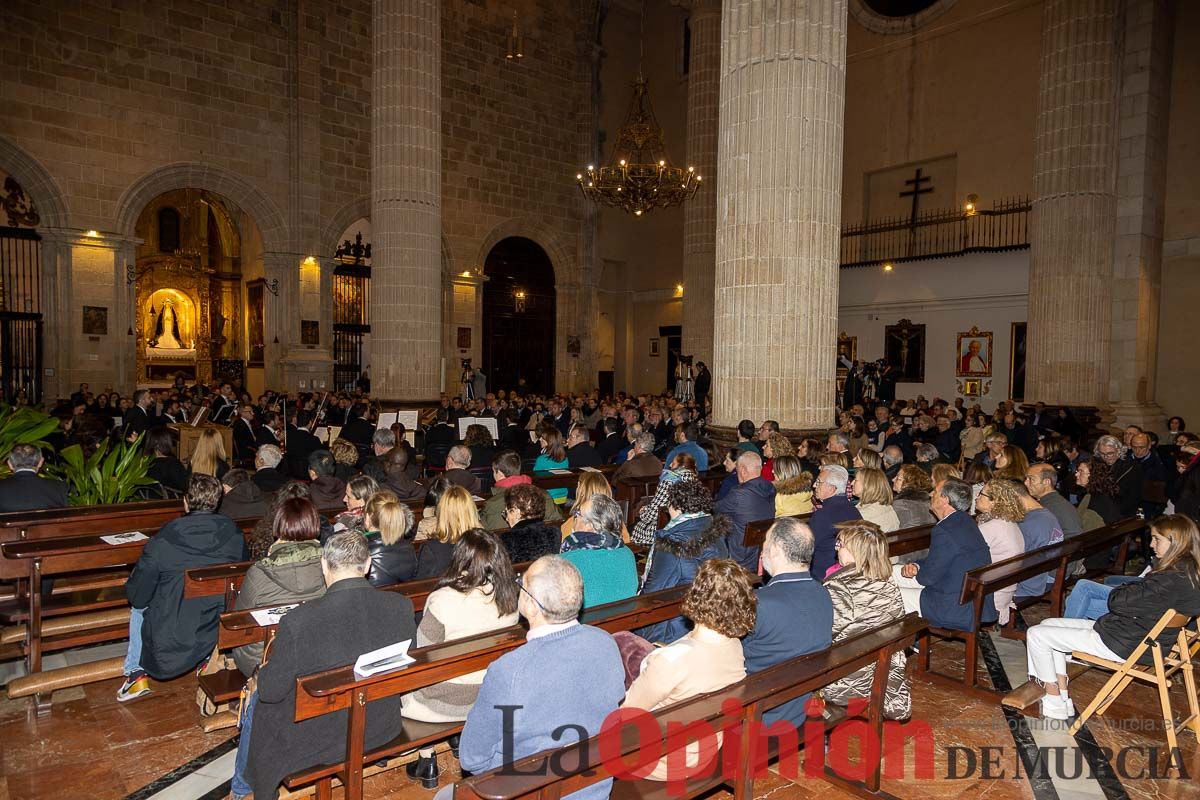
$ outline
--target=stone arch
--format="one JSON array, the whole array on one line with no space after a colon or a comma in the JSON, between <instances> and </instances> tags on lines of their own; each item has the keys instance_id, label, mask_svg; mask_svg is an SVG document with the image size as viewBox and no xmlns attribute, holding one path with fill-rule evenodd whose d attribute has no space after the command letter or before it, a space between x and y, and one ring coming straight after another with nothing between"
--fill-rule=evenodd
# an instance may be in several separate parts
<instances>
[{"instance_id":1,"label":"stone arch","mask_svg":"<svg viewBox=\"0 0 1200 800\"><path fill-rule=\"evenodd\" d=\"M895 35L909 33L936 19L954 6L958 0L936 0L920 11L902 16L889 16L878 12L871 7L866 0L849 0L849 15L864 28L872 32L884 35Z\"/></svg>"},{"instance_id":2,"label":"stone arch","mask_svg":"<svg viewBox=\"0 0 1200 800\"><path fill-rule=\"evenodd\" d=\"M474 264L481 269L488 255L499 242L510 237L519 237L528 239L539 245L550 259L555 272L556 287L574 281L574 260L562 245L552 228L538 222L521 218L512 218L495 226L482 241Z\"/></svg>"},{"instance_id":3,"label":"stone arch","mask_svg":"<svg viewBox=\"0 0 1200 800\"><path fill-rule=\"evenodd\" d=\"M0 167L15 178L33 201L41 220L38 228L62 228L69 227L69 217L68 208L62 191L55 180L39 162L15 144L0 135Z\"/></svg>"},{"instance_id":4,"label":"stone arch","mask_svg":"<svg viewBox=\"0 0 1200 800\"><path fill-rule=\"evenodd\" d=\"M320 250L317 259L323 261L332 258L337 247L341 244L339 238L343 231L352 223L361 218L371 219L371 201L369 196L364 195L342 206L329 220L323 227L319 239Z\"/></svg>"},{"instance_id":5,"label":"stone arch","mask_svg":"<svg viewBox=\"0 0 1200 800\"><path fill-rule=\"evenodd\" d=\"M147 204L157 196L176 189L191 188L205 189L228 198L252 217L260 232L265 252L286 252L290 243L284 217L274 202L251 182L221 167L197 162L184 162L154 169L135 181L122 194L117 203L116 223L118 232L134 237L137 219Z\"/></svg>"}]
</instances>

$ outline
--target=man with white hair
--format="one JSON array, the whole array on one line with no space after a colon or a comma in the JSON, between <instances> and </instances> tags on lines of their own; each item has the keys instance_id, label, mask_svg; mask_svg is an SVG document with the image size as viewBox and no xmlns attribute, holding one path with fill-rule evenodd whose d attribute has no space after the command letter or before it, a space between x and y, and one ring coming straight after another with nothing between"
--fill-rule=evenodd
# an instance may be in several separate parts
<instances>
[{"instance_id":1,"label":"man with white hair","mask_svg":"<svg viewBox=\"0 0 1200 800\"><path fill-rule=\"evenodd\" d=\"M255 472L252 478L253 482L261 491L269 493L275 492L290 480L287 476L277 469L283 457L283 453L278 446L267 444L261 446L257 449L254 462Z\"/></svg>"},{"instance_id":2,"label":"man with white hair","mask_svg":"<svg viewBox=\"0 0 1200 800\"><path fill-rule=\"evenodd\" d=\"M656 439L652 432L647 431L638 435L634 441L629 456L624 463L620 465L612 476L612 483L615 484L623 480L644 477L654 477L660 474L663 466L661 461L654 454Z\"/></svg>"},{"instance_id":3,"label":"man with white hair","mask_svg":"<svg viewBox=\"0 0 1200 800\"><path fill-rule=\"evenodd\" d=\"M1113 477L1117 482L1119 491L1116 501L1123 518L1135 516L1141 501L1143 474L1142 465L1130 456L1128 449L1123 441L1115 436L1106 435L1100 437L1095 444L1094 455L1112 468Z\"/></svg>"},{"instance_id":4,"label":"man with white hair","mask_svg":"<svg viewBox=\"0 0 1200 800\"><path fill-rule=\"evenodd\" d=\"M459 752L461 769L473 773L484 772L547 749L562 747L572 741L597 735L606 717L617 709L625 693L624 670L616 643L606 631L577 622L583 599L583 579L574 565L561 556L545 556L534 562L521 578L518 611L528 621L527 643L491 663L462 731ZM607 800L612 781L605 780L570 795L575 800ZM450 800L454 786L446 786L435 796L435 800Z\"/></svg>"},{"instance_id":5,"label":"man with white hair","mask_svg":"<svg viewBox=\"0 0 1200 800\"><path fill-rule=\"evenodd\" d=\"M743 541L746 524L753 521L773 518L775 514L775 487L762 478L762 458L755 452L742 452L736 463L737 485L714 505L714 512L723 515L729 520L730 530L725 540L731 557L751 573L757 573L761 547L757 546L746 546Z\"/></svg>"},{"instance_id":6,"label":"man with white hair","mask_svg":"<svg viewBox=\"0 0 1200 800\"><path fill-rule=\"evenodd\" d=\"M452 447L446 457L444 477L453 484L464 488L473 495L478 495L481 488L480 478L468 470L471 464L471 453L468 447L460 444Z\"/></svg>"},{"instance_id":7,"label":"man with white hair","mask_svg":"<svg viewBox=\"0 0 1200 800\"><path fill-rule=\"evenodd\" d=\"M889 481L893 481L903 465L904 459L904 454L901 448L895 445L891 445L884 448L881 454L881 458L884 471Z\"/></svg>"},{"instance_id":8,"label":"man with white hair","mask_svg":"<svg viewBox=\"0 0 1200 800\"><path fill-rule=\"evenodd\" d=\"M821 502L820 508L816 509L808 522L814 537L814 553L810 569L815 580L823 581L828 570L837 563L835 542L837 537L836 524L843 521L861 519L860 513L850 503L846 496L846 488L849 478L847 470L839 465L828 465L821 468L813 487L814 496Z\"/></svg>"},{"instance_id":9,"label":"man with white hair","mask_svg":"<svg viewBox=\"0 0 1200 800\"><path fill-rule=\"evenodd\" d=\"M831 453L847 453L849 450L849 436L844 432L839 430L829 433L827 440L827 451Z\"/></svg>"}]
</instances>

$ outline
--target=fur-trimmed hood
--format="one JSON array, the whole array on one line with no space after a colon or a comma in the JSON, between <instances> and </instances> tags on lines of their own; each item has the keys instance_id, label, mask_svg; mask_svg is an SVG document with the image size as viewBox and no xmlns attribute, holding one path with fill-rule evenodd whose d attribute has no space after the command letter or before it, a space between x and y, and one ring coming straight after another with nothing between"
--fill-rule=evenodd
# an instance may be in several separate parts
<instances>
[{"instance_id":1,"label":"fur-trimmed hood","mask_svg":"<svg viewBox=\"0 0 1200 800\"><path fill-rule=\"evenodd\" d=\"M719 515L706 515L683 521L673 528L661 530L655 547L680 558L693 559L699 558L703 553L718 541L722 541L731 530L730 522L726 517Z\"/></svg>"}]
</instances>

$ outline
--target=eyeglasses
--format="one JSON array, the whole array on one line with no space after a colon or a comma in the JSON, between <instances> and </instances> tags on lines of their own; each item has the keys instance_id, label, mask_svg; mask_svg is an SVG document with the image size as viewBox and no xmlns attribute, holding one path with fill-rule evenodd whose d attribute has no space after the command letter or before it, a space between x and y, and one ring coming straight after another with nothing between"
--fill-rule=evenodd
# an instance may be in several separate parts
<instances>
[{"instance_id":1,"label":"eyeglasses","mask_svg":"<svg viewBox=\"0 0 1200 800\"><path fill-rule=\"evenodd\" d=\"M979 496L979 498L992 499L992 497L989 493L981 492Z\"/></svg>"},{"instance_id":2,"label":"eyeglasses","mask_svg":"<svg viewBox=\"0 0 1200 800\"><path fill-rule=\"evenodd\" d=\"M545 607L523 584L523 576L518 576L515 581L520 591L525 592L544 614L549 614L548 610Z\"/></svg>"}]
</instances>

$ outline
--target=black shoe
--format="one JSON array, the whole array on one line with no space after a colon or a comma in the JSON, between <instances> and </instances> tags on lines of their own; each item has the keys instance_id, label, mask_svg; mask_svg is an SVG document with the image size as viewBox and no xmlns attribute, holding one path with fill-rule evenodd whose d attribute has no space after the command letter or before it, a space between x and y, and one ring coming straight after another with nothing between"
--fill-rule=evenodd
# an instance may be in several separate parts
<instances>
[{"instance_id":1,"label":"black shoe","mask_svg":"<svg viewBox=\"0 0 1200 800\"><path fill-rule=\"evenodd\" d=\"M439 778L439 768L436 756L420 756L416 761L410 762L406 765L406 772L409 778L420 782L425 789L432 790L438 788Z\"/></svg>"},{"instance_id":2,"label":"black shoe","mask_svg":"<svg viewBox=\"0 0 1200 800\"><path fill-rule=\"evenodd\" d=\"M460 735L458 734L449 737L448 742L450 748L453 755L456 759L459 757Z\"/></svg>"}]
</instances>

